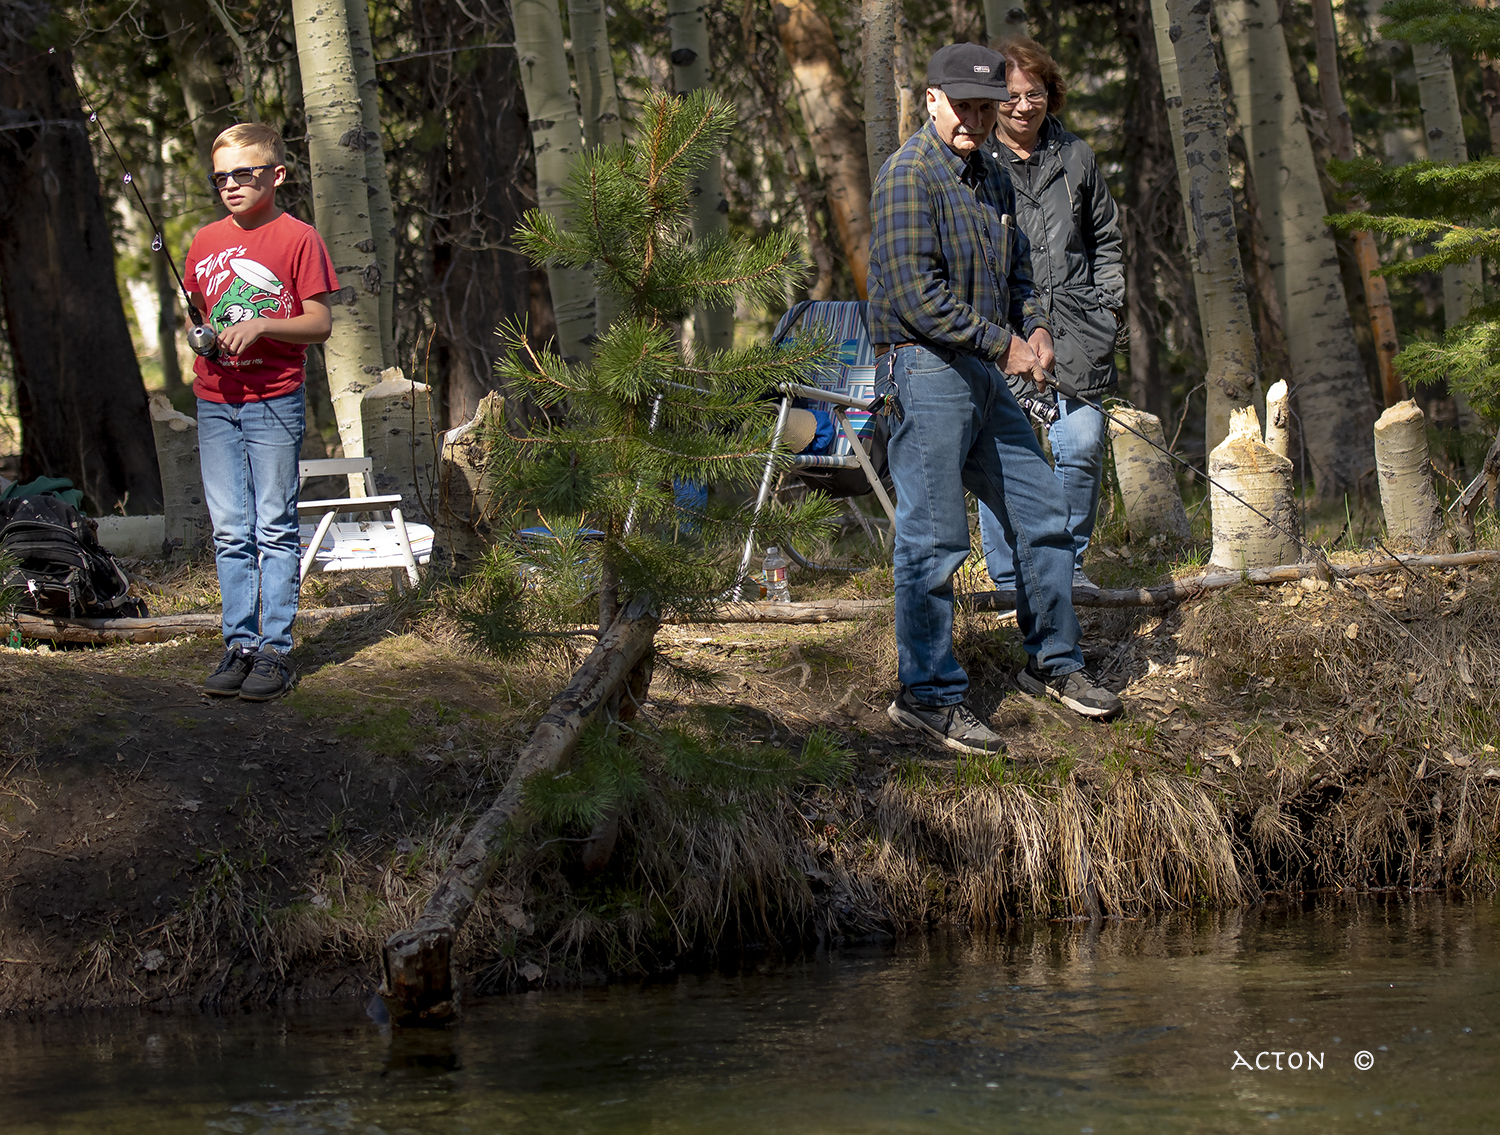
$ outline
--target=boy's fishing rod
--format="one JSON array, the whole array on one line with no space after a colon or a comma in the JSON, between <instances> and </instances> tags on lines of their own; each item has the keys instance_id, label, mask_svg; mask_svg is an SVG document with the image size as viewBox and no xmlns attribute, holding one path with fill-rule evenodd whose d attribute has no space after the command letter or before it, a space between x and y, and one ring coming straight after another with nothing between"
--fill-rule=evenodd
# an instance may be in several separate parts
<instances>
[{"instance_id":1,"label":"boy's fishing rod","mask_svg":"<svg viewBox=\"0 0 1500 1135\"><path fill-rule=\"evenodd\" d=\"M173 258L167 249L163 229L157 222L124 159L86 95L79 91L89 110L89 122L96 125L122 168L124 183L130 187L153 230L151 249L164 255L185 301L194 325L188 332L189 343L195 354L212 359L219 354L219 343L213 328L202 318L187 289Z\"/></svg>"}]
</instances>

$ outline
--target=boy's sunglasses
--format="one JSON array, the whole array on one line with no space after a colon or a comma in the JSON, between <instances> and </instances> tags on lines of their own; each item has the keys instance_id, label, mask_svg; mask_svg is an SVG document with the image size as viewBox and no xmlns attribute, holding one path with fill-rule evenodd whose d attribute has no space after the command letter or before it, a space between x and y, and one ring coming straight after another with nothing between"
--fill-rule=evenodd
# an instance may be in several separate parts
<instances>
[{"instance_id":1,"label":"boy's sunglasses","mask_svg":"<svg viewBox=\"0 0 1500 1135\"><path fill-rule=\"evenodd\" d=\"M215 172L209 176L209 181L214 191L222 191L232 178L236 185L244 186L252 184L261 170L275 168L280 163L269 163L250 167L240 167L228 172Z\"/></svg>"}]
</instances>

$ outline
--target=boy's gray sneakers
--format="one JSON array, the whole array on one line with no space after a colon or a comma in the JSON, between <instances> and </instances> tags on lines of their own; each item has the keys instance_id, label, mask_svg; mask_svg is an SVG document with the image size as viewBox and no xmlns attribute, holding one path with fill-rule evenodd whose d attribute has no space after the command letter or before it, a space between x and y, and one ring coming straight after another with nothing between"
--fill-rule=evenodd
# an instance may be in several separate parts
<instances>
[{"instance_id":1,"label":"boy's gray sneakers","mask_svg":"<svg viewBox=\"0 0 1500 1135\"><path fill-rule=\"evenodd\" d=\"M1078 670L1059 677L1045 675L1036 668L1035 660L1031 659L1015 679L1019 687L1031 695L1048 697L1059 702L1083 716L1105 719L1118 715L1123 709L1123 704L1117 696L1099 685L1086 670Z\"/></svg>"},{"instance_id":2,"label":"boy's gray sneakers","mask_svg":"<svg viewBox=\"0 0 1500 1135\"><path fill-rule=\"evenodd\" d=\"M251 651L238 647L229 647L216 669L204 681L201 688L203 693L213 696L236 696L240 691L242 685L251 672L254 655Z\"/></svg>"},{"instance_id":3,"label":"boy's gray sneakers","mask_svg":"<svg viewBox=\"0 0 1500 1135\"><path fill-rule=\"evenodd\" d=\"M245 678L239 689L239 695L242 700L265 701L279 697L290 689L296 676L287 656L270 647L266 647L254 653L250 672Z\"/></svg>"},{"instance_id":4,"label":"boy's gray sneakers","mask_svg":"<svg viewBox=\"0 0 1500 1135\"><path fill-rule=\"evenodd\" d=\"M899 726L920 730L949 748L962 752L985 755L1001 755L1006 751L999 735L977 718L963 702L947 706L929 706L916 703L904 687L887 709L888 717Z\"/></svg>"}]
</instances>

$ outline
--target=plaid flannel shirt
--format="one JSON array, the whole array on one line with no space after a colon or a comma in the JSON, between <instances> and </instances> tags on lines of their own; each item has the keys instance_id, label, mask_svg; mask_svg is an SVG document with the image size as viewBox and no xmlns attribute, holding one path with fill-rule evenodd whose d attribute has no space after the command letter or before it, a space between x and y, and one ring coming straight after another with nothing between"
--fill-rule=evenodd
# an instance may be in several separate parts
<instances>
[{"instance_id":1,"label":"plaid flannel shirt","mask_svg":"<svg viewBox=\"0 0 1500 1135\"><path fill-rule=\"evenodd\" d=\"M878 174L872 200L873 227L868 286L870 334L873 343L919 341L997 362L1004 358L1014 326L1029 336L1037 328L1051 330L1033 286L1029 241L1012 221L1008 277L1000 278L1001 215L1015 213L1014 190L1008 173L982 147L971 160L958 155L943 142L930 121L895 152Z\"/></svg>"}]
</instances>

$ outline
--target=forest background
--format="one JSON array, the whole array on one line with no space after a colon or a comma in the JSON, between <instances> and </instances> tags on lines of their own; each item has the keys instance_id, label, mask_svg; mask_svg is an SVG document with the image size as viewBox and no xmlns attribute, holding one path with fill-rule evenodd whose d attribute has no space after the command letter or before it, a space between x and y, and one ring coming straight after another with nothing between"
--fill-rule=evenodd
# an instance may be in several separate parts
<instances>
[{"instance_id":1,"label":"forest background","mask_svg":"<svg viewBox=\"0 0 1500 1135\"><path fill-rule=\"evenodd\" d=\"M0 338L0 396L8 477L72 476L101 510L154 511L161 501L145 401L151 387L191 410L181 300L151 231L98 126L84 126L79 100L96 110L159 220L178 264L192 235L219 207L205 180L210 139L235 120L264 120L287 137L291 173L279 199L287 211L313 222L312 177L293 5L272 0L122 0L77 4L17 0L0 20L0 277L7 334ZM920 123L926 58L943 43L1029 32L1057 58L1070 87L1064 123L1093 146L1120 205L1129 285L1121 395L1162 417L1178 451L1198 464L1214 438L1210 357L1193 274L1199 257L1183 205L1159 47L1150 1L907 4L865 2L890 22L888 109L867 92L861 6L811 0L724 0L698 7L679 0L567 1L556 14L581 106L597 100L598 61L570 33L604 15L622 130L629 137L648 91L710 86L732 102L739 121L704 200L734 233L798 232L814 270L777 303L736 309L732 330L711 312L685 322L682 335L728 345L764 338L783 309L799 299L862 297L870 172L866 145L876 132L907 134ZM523 212L538 204L536 153L556 123L528 120L521 59L536 59L533 0L419 0L369 6L370 53L392 212L387 358L433 388L442 427L464 422L497 380L498 325L520 317L538 345L559 330L548 273L532 267L511 240ZM1394 167L1444 155L1458 161L1491 154L1500 125L1500 81L1484 55L1454 52L1451 64L1464 147L1442 149L1424 115L1422 77L1449 64L1447 50L1384 38L1373 6L1349 1L1334 12L1337 56L1354 155ZM1274 186L1258 186L1246 126L1228 87L1235 68L1222 28L1255 6L1215 4L1215 67L1228 119L1228 182L1260 392L1282 377L1299 390L1296 320L1306 300L1286 297L1286 257L1268 220L1286 212ZM1279 7L1293 90L1317 166L1322 209L1343 212L1351 196L1326 174L1328 158L1344 156L1320 81L1314 6L1290 1ZM1336 236L1340 321L1354 341L1335 379L1360 403L1350 412L1362 430L1401 389L1383 371L1354 244L1344 231ZM1456 291L1436 264L1389 280L1389 303L1401 344L1438 341L1455 309L1483 301L1484 278L1471 272ZM1488 439L1481 419L1440 382L1420 390L1450 474L1462 477ZM340 444L321 351L308 352L314 450ZM1317 480L1327 504L1374 492L1364 443L1351 470ZM1437 235L1391 226L1376 239L1381 262L1411 261ZM1275 88L1275 69L1250 60L1255 86ZM598 117L579 112L585 143L600 142ZM707 60L684 45L706 33Z\"/></svg>"}]
</instances>

